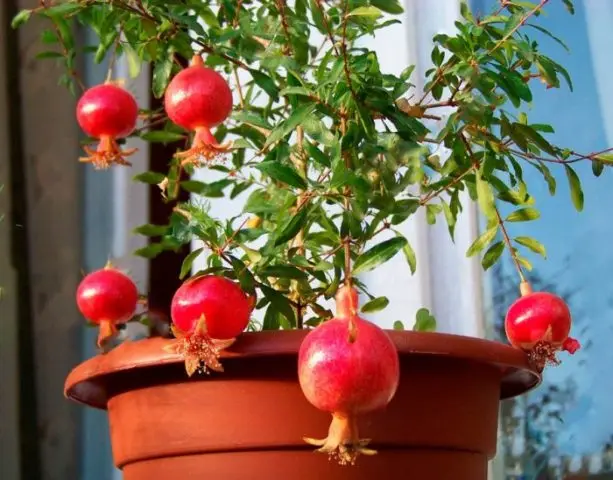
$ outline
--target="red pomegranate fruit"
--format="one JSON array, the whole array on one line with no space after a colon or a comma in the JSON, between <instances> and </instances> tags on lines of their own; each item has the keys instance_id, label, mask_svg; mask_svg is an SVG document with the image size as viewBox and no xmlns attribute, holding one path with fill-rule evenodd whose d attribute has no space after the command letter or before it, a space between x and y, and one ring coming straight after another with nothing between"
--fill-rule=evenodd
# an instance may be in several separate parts
<instances>
[{"instance_id":1,"label":"red pomegranate fruit","mask_svg":"<svg viewBox=\"0 0 613 480\"><path fill-rule=\"evenodd\" d=\"M90 162L98 169L107 169L111 164L132 165L124 158L135 153L136 149L121 150L116 140L130 135L136 126L138 114L138 107L135 99L128 91L113 83L108 82L88 89L79 99L76 110L77 119L80 126L87 135L99 139L99 143L96 151L88 147L83 147L88 156L80 158L80 162Z\"/></svg>"},{"instance_id":2,"label":"red pomegranate fruit","mask_svg":"<svg viewBox=\"0 0 613 480\"><path fill-rule=\"evenodd\" d=\"M525 281L521 286L522 296L511 305L507 312L505 320L505 329L508 340L515 347L528 352L532 360L538 368L542 370L546 364L558 364L556 352L563 350L573 354L580 348L579 342L569 336L572 323L571 314L567 305L563 299L554 294L546 292L533 292L529 284Z\"/></svg>"},{"instance_id":3,"label":"red pomegranate fruit","mask_svg":"<svg viewBox=\"0 0 613 480\"><path fill-rule=\"evenodd\" d=\"M164 100L166 113L173 122L186 130L195 132L190 150L177 153L183 164L190 164L196 166L207 164L229 150L230 143L219 144L211 132L212 128L223 122L231 113L233 100L231 91L225 79L215 71L205 66L202 59L199 55L195 55L190 62L190 66L178 73L169 84L166 90Z\"/></svg>"},{"instance_id":4,"label":"red pomegranate fruit","mask_svg":"<svg viewBox=\"0 0 613 480\"><path fill-rule=\"evenodd\" d=\"M101 347L106 340L116 335L117 331L116 325L127 322L134 316L139 299L137 287L130 277L115 268L110 263L102 269L90 273L84 277L77 288L76 299L78 308L83 316L91 322L99 326L98 347Z\"/></svg>"},{"instance_id":5,"label":"red pomegranate fruit","mask_svg":"<svg viewBox=\"0 0 613 480\"><path fill-rule=\"evenodd\" d=\"M207 374L211 370L222 372L223 368L219 361L220 352L234 343L235 339L247 327L254 304L252 297L247 296L236 283L224 277L211 275L194 277L183 283L175 293L171 305L172 330L177 340L168 349L175 353L179 353L184 357L186 370L190 377L197 370Z\"/></svg>"},{"instance_id":6,"label":"red pomegranate fruit","mask_svg":"<svg viewBox=\"0 0 613 480\"><path fill-rule=\"evenodd\" d=\"M336 317L318 326L305 337L299 350L298 373L301 388L308 401L317 408L333 415L327 438L320 440L305 438L307 443L320 447L317 451L328 454L342 465L354 464L360 454L372 455L377 452L366 447L371 440L359 438L357 416L385 407L394 396L399 382L399 360L396 348L389 336L378 326L357 316L358 296L356 290L348 285L340 288L336 297Z\"/></svg>"}]
</instances>

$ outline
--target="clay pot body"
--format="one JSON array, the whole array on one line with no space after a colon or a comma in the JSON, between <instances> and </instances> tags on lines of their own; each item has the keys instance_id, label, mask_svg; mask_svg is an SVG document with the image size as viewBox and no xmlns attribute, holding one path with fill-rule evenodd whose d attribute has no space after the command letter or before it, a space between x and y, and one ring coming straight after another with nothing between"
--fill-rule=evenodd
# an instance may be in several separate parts
<instances>
[{"instance_id":1,"label":"clay pot body","mask_svg":"<svg viewBox=\"0 0 613 480\"><path fill-rule=\"evenodd\" d=\"M125 480L182 480L186 479L253 480L371 480L377 478L435 480L487 480L487 461L495 455L499 400L526 392L540 382L540 375L529 367L524 353L499 343L445 334L405 332L388 332L398 347L401 361L401 381L396 396L385 410L359 419L361 438L370 438L379 455L359 458L356 466L339 466L302 441L303 436L321 438L326 435L331 417L315 409L303 397L297 379L297 352L305 331L245 333L223 357L224 373L187 378L180 358L162 350L169 341L158 338L125 343L108 353L88 360L73 370L66 381L66 396L95 408L108 408L114 461L123 471Z\"/></svg>"}]
</instances>

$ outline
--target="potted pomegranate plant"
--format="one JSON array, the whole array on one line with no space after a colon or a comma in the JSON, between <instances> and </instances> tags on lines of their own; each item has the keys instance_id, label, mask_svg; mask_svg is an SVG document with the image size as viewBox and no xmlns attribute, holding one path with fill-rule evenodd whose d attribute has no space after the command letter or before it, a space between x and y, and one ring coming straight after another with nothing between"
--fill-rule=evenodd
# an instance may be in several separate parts
<instances>
[{"instance_id":1,"label":"potted pomegranate plant","mask_svg":"<svg viewBox=\"0 0 613 480\"><path fill-rule=\"evenodd\" d=\"M485 480L488 460L494 456L499 400L523 393L539 383L541 370L563 350L573 353L580 345L570 337L571 315L562 299L548 292L532 292L524 271L531 267L522 250L545 251L535 238L513 237L507 224L539 216L522 176L523 168L537 168L554 194L556 186L550 167L565 169L575 207L582 209L583 195L574 162L591 162L596 176L613 162L608 151L582 155L548 141L552 126L531 123L525 110L536 82L555 88L570 80L564 67L542 53L530 38L532 23L549 3L504 2L488 16L475 17L463 3L455 35L437 34L422 92L411 83L412 66L395 76L380 70L376 54L358 42L397 21L403 9L397 0L275 0L220 2L149 0L49 0L16 16L15 27L34 14L47 18L54 27L43 40L60 48L47 56L65 62L68 74L61 80L79 96L76 119L91 141L81 160L90 168L127 168L132 151L121 146L122 138L137 135L150 142L185 142L168 161L168 173L135 172L135 180L159 186L160 194L175 206L166 224L141 226L136 232L151 237L149 245L135 253L148 258L199 239L203 246L186 257L179 275L184 281L169 307L173 334L111 346L120 325L138 319L139 293L130 278L110 265L85 276L76 298L84 318L99 326L101 354L76 367L65 383L68 398L109 411L114 460L126 479L215 478L370 479L378 475L407 478ZM416 267L415 253L397 227L423 207L431 224L443 216L452 235L465 190L479 205L488 226L466 253L481 256L486 270L507 251L518 270L521 297L510 307L505 324L511 345L435 332L433 317L422 310L412 331L384 331L360 315L386 307L387 298L373 296L359 277L400 254L413 272ZM125 55L134 72L143 61L152 65L151 94L163 100L163 109L144 111L115 78L81 92L73 69L78 47L70 36L71 21L93 27L101 42L82 51L100 61L107 55ZM178 202L184 191L213 199L227 195L244 206L241 216L217 219L201 201ZM199 168L222 173L223 179L208 183L189 178ZM191 275L194 260L206 257L206 269ZM441 145L451 152L445 159L432 152ZM508 217L499 213L502 202L514 207ZM324 302L335 298L336 308L331 311ZM335 459L312 453L313 446Z\"/></svg>"}]
</instances>

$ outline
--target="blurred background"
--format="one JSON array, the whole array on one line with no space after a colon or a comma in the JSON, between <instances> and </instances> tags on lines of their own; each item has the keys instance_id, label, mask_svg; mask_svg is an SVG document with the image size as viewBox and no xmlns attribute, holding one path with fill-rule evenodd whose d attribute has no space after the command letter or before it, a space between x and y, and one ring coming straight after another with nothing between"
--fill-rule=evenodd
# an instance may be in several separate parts
<instances>
[{"instance_id":1,"label":"blurred background","mask_svg":"<svg viewBox=\"0 0 613 480\"><path fill-rule=\"evenodd\" d=\"M73 115L76 101L58 81L63 73L51 61L35 59L37 54L51 47L40 45L40 36L49 25L34 20L16 32L9 27L12 16L20 9L33 6L34 1L4 0L0 3L0 186L0 217L0 352L0 480L109 480L122 477L113 467L105 413L74 405L62 398L63 380L72 367L95 354L93 331L85 327L74 303L74 292L83 272L102 267L109 257L122 268L128 269L142 291L149 293L153 309L165 311L178 282L180 255L164 254L150 262L129 255L146 240L130 233L139 224L164 218L168 208L146 186L130 183L133 172L148 169L162 171L175 146L146 145L136 140L131 143L139 149L132 170L116 168L100 173L78 163L81 135ZM566 298L574 315L574 332L584 346L574 357L564 355L562 366L546 370L544 383L537 391L501 405L499 454L491 465L491 480L613 479L613 374L613 351L608 344L613 338L613 262L611 208L613 202L612 171L594 180L587 164L578 167L584 178L585 210L581 215L574 212L561 171L558 196L550 197L537 171L526 171L526 178L543 216L535 222L513 225L513 234L522 235L524 227L547 247L548 261L532 258L535 268L530 277L536 288L550 290ZM468 207L458 224L455 245L449 240L445 224L429 228L419 214L403 226L418 255L418 273L402 275L394 260L367 278L374 293L386 291L391 307L371 318L387 328L399 319L410 325L418 307L430 307L443 331L503 340L502 323L507 306L517 297L517 283L511 264L504 262L484 275L477 259L465 259L465 250L479 232L480 222L476 209ZM534 30L534 36L546 52L570 70L574 89L549 90L537 85L530 120L556 125L555 142L587 154L613 145L613 0L576 0L576 15L568 15L560 0L552 0L539 23L564 39L569 51ZM409 63L416 63L418 76L429 68L432 34L452 31L459 14L459 0L405 0L405 22L372 39L383 69L398 73ZM88 86L103 81L109 64L96 65L87 57L78 61L78 74ZM145 68L138 78L125 83L143 107L156 105L149 95L149 71ZM498 0L471 0L475 13L491 11ZM220 217L237 207L222 198L212 205ZM93 45L96 39L86 30L75 31L75 41ZM126 64L120 60L114 66L116 78L126 78Z\"/></svg>"}]
</instances>

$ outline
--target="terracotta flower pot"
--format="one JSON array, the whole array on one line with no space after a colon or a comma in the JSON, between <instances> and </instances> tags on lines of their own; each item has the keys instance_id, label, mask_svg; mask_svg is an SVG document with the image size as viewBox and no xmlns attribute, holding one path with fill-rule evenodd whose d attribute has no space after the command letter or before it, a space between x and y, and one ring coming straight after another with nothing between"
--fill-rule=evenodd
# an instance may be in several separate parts
<instances>
[{"instance_id":1,"label":"terracotta flower pot","mask_svg":"<svg viewBox=\"0 0 613 480\"><path fill-rule=\"evenodd\" d=\"M125 343L108 353L86 361L74 369L67 379L65 393L71 399L109 412L114 463L123 470L125 480L244 479L250 480L401 479L430 480L486 480L487 461L495 455L499 400L523 393L540 383L540 375L531 369L524 353L499 343L453 335L389 331L400 352L402 378L397 394L386 410L360 419L360 433L363 438L372 438L379 455L359 458L356 466L339 466L303 442L302 436L321 438L326 435L331 417L315 409L303 397L297 379L297 352L305 331L245 333L222 359L226 373L187 378L180 358L161 349L169 341L158 338Z\"/></svg>"}]
</instances>

